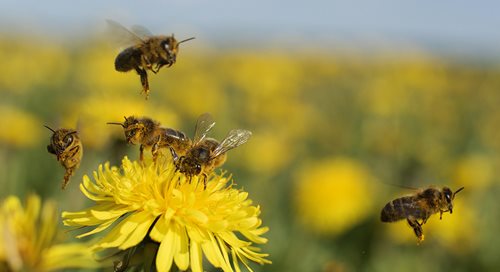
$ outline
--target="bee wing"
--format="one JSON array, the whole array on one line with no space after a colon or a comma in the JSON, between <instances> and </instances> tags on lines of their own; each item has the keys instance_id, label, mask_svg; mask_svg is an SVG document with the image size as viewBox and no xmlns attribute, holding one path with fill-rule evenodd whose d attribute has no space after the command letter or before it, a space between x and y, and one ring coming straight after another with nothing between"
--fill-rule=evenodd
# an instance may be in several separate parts
<instances>
[{"instance_id":1,"label":"bee wing","mask_svg":"<svg viewBox=\"0 0 500 272\"><path fill-rule=\"evenodd\" d=\"M118 45L123 46L128 46L132 44L136 44L144 42L144 37L140 37L143 35L139 35L133 31L132 31L128 29L119 23L115 21L108 19L107 18L108 30L115 41Z\"/></svg>"},{"instance_id":2,"label":"bee wing","mask_svg":"<svg viewBox=\"0 0 500 272\"><path fill-rule=\"evenodd\" d=\"M197 121L195 128L193 144L195 145L202 141L204 139L205 139L208 133L213 127L215 125L215 121L214 121L212 116L208 113L203 113L205 114L200 115Z\"/></svg>"},{"instance_id":3,"label":"bee wing","mask_svg":"<svg viewBox=\"0 0 500 272\"><path fill-rule=\"evenodd\" d=\"M139 25L134 25L131 27L131 31L137 36L142 38L143 40L149 37L153 36L153 35L146 27Z\"/></svg>"},{"instance_id":4,"label":"bee wing","mask_svg":"<svg viewBox=\"0 0 500 272\"><path fill-rule=\"evenodd\" d=\"M242 129L232 129L228 134L224 140L215 148L211 155L211 159L219 156L234 148L235 148L247 142L251 136L252 134L250 131Z\"/></svg>"}]
</instances>

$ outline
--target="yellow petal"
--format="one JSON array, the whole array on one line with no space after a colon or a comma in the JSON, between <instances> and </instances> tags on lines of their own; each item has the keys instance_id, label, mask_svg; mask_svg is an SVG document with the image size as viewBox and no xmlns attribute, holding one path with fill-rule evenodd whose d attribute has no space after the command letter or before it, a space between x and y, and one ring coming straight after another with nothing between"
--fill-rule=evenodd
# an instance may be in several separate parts
<instances>
[{"instance_id":1,"label":"yellow petal","mask_svg":"<svg viewBox=\"0 0 500 272\"><path fill-rule=\"evenodd\" d=\"M155 217L149 213L143 212L143 213L146 218L142 219L144 220L139 221L139 223L135 229L130 235L127 239L127 240L118 248L123 250L136 245L140 243L144 238L155 219Z\"/></svg>"},{"instance_id":2,"label":"yellow petal","mask_svg":"<svg viewBox=\"0 0 500 272\"><path fill-rule=\"evenodd\" d=\"M217 236L215 237L219 245L219 247L222 253L223 259L224 257L224 262L227 267L231 268L230 271L232 271L231 264L231 263L228 256L227 248L225 242L219 237Z\"/></svg>"},{"instance_id":3,"label":"yellow petal","mask_svg":"<svg viewBox=\"0 0 500 272\"><path fill-rule=\"evenodd\" d=\"M150 238L155 241L157 242L161 242L164 238L167 232L167 223L165 220L164 215L161 215L151 230L149 234Z\"/></svg>"},{"instance_id":4,"label":"yellow petal","mask_svg":"<svg viewBox=\"0 0 500 272\"><path fill-rule=\"evenodd\" d=\"M191 268L193 272L201 272L203 271L202 258L202 254L200 244L193 240L191 240L190 243L190 254Z\"/></svg>"},{"instance_id":5,"label":"yellow petal","mask_svg":"<svg viewBox=\"0 0 500 272\"><path fill-rule=\"evenodd\" d=\"M88 226L97 225L101 223L102 223L102 221L97 219L90 214L90 209L88 209L83 211L77 212L64 212L62 213L63 221L64 225L69 226Z\"/></svg>"},{"instance_id":6,"label":"yellow petal","mask_svg":"<svg viewBox=\"0 0 500 272\"><path fill-rule=\"evenodd\" d=\"M145 212L137 212L125 218L94 246L95 249L101 248L120 247L127 239L140 223L144 221L149 218L149 213Z\"/></svg>"},{"instance_id":7,"label":"yellow petal","mask_svg":"<svg viewBox=\"0 0 500 272\"><path fill-rule=\"evenodd\" d=\"M215 248L213 242L211 241L204 241L201 245L203 252L208 261L215 267L219 268L223 265L220 263L220 259L217 253L218 249Z\"/></svg>"},{"instance_id":8,"label":"yellow petal","mask_svg":"<svg viewBox=\"0 0 500 272\"><path fill-rule=\"evenodd\" d=\"M208 233L206 232L202 232L199 228L194 225L186 225L186 228L188 232L188 236L189 236L191 240L195 240L200 244L202 244L205 240L209 240Z\"/></svg>"},{"instance_id":9,"label":"yellow petal","mask_svg":"<svg viewBox=\"0 0 500 272\"><path fill-rule=\"evenodd\" d=\"M118 205L114 203L106 203L108 204L97 205L90 209L90 212L96 219L101 220L108 220L110 219L119 217L124 214L130 211L130 207L123 205Z\"/></svg>"},{"instance_id":10,"label":"yellow petal","mask_svg":"<svg viewBox=\"0 0 500 272\"><path fill-rule=\"evenodd\" d=\"M236 271L237 272L241 272L238 261L238 258L235 252L235 250L231 250L232 259L233 261L233 265Z\"/></svg>"},{"instance_id":11,"label":"yellow petal","mask_svg":"<svg viewBox=\"0 0 500 272\"><path fill-rule=\"evenodd\" d=\"M160 245L158 251L156 261L156 265L159 272L169 272L171 267L174 255L178 252L179 248L178 241L180 240L175 236L179 235L173 230L172 223L168 227L168 231Z\"/></svg>"},{"instance_id":12,"label":"yellow petal","mask_svg":"<svg viewBox=\"0 0 500 272\"><path fill-rule=\"evenodd\" d=\"M73 244L65 244L55 245L51 247L46 251L42 260L42 265L45 271L51 271L60 269L77 268L95 268L99 267L99 263L93 259L92 254L87 245L83 244L71 243Z\"/></svg>"},{"instance_id":13,"label":"yellow petal","mask_svg":"<svg viewBox=\"0 0 500 272\"><path fill-rule=\"evenodd\" d=\"M221 232L217 234L228 244L232 247L245 247L250 245L251 243L252 242L243 241L239 239L238 238L233 232L225 231L227 232Z\"/></svg>"},{"instance_id":14,"label":"yellow petal","mask_svg":"<svg viewBox=\"0 0 500 272\"><path fill-rule=\"evenodd\" d=\"M32 194L31 196L30 194L26 201L26 208L25 206L26 213L26 217L29 218L35 219L38 218L41 206L41 198L36 195Z\"/></svg>"},{"instance_id":15,"label":"yellow petal","mask_svg":"<svg viewBox=\"0 0 500 272\"><path fill-rule=\"evenodd\" d=\"M102 224L90 231L76 236L76 238L80 238L88 236L93 234L98 233L104 230L114 223L117 220L110 220Z\"/></svg>"},{"instance_id":16,"label":"yellow petal","mask_svg":"<svg viewBox=\"0 0 500 272\"><path fill-rule=\"evenodd\" d=\"M179 241L179 251L174 257L175 262L178 268L183 271L187 270L189 266L189 250L188 246L189 242L186 231L185 227L181 226L179 226L179 232L178 230L180 240Z\"/></svg>"}]
</instances>

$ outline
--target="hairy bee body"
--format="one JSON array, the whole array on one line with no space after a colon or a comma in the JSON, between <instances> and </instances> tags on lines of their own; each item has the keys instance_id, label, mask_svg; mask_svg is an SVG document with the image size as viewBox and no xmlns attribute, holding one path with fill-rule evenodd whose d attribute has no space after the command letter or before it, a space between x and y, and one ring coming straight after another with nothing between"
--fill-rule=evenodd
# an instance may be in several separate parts
<instances>
[{"instance_id":1,"label":"hairy bee body","mask_svg":"<svg viewBox=\"0 0 500 272\"><path fill-rule=\"evenodd\" d=\"M47 151L52 154L56 155L57 159L66 170L63 181L62 186L64 190L68 183L70 178L73 174L75 170L79 167L83 154L83 146L81 141L78 135L77 131L69 129L63 129L54 130L46 126L49 129L53 132L50 143L47 147Z\"/></svg>"},{"instance_id":2,"label":"hairy bee body","mask_svg":"<svg viewBox=\"0 0 500 272\"><path fill-rule=\"evenodd\" d=\"M412 196L401 197L387 203L383 209L381 215L381 222L393 222L408 218L409 216L413 216L414 218L423 220L429 218L433 214L439 212L441 205L440 199L442 194L438 189L433 188L429 188Z\"/></svg>"},{"instance_id":3,"label":"hairy bee body","mask_svg":"<svg viewBox=\"0 0 500 272\"><path fill-rule=\"evenodd\" d=\"M124 123L115 123L111 122L107 124L113 124L120 125L124 128L124 132L126 139L129 144L140 144L140 160L143 161L144 157L143 153L145 148L150 148L153 156L153 160L156 161L159 149L167 147L172 148L181 154L183 154L187 147L191 145L191 141L183 132L169 128L165 128L161 127L160 123L148 117L137 117L132 116L126 117Z\"/></svg>"},{"instance_id":4,"label":"hairy bee body","mask_svg":"<svg viewBox=\"0 0 500 272\"><path fill-rule=\"evenodd\" d=\"M122 72L127 72L131 70L136 69L136 67L141 67L141 59L142 51L138 48L134 46L135 47L130 47L125 49L117 55L116 59L115 60L115 70Z\"/></svg>"},{"instance_id":5,"label":"hairy bee body","mask_svg":"<svg viewBox=\"0 0 500 272\"><path fill-rule=\"evenodd\" d=\"M246 143L252 134L250 131L242 129L232 129L225 138L220 142L212 138L205 137L215 124L210 114L206 113L199 117L195 129L195 134L191 146L185 151L185 155L179 155L176 151L171 148L173 158L178 171L187 175L188 176L200 175L201 174L206 178L214 169L223 165L227 158L226 152L243 144Z\"/></svg>"},{"instance_id":6,"label":"hairy bee body","mask_svg":"<svg viewBox=\"0 0 500 272\"><path fill-rule=\"evenodd\" d=\"M453 213L453 200L456 194L461 191L463 187L454 192L453 192L447 187L443 187L442 189L432 188L433 187L422 190L414 195L398 198L387 203L381 211L381 222L395 222L401 220L406 219L408 223L413 229L419 241L424 240L422 225L425 224L429 217L434 214L440 212L440 219L442 219L442 214L446 212Z\"/></svg>"},{"instance_id":7,"label":"hairy bee body","mask_svg":"<svg viewBox=\"0 0 500 272\"><path fill-rule=\"evenodd\" d=\"M179 53L179 45L184 42L194 39L194 37L180 41L175 40L173 33L171 36L159 35L152 36L144 27L138 27L141 33L136 33L137 31L127 29L118 23L108 19L108 24L114 32L119 32L116 34L123 34L130 37L128 38L134 42L133 46L128 47L118 54L115 60L115 70L122 72L127 72L131 70L135 70L139 74L142 86L142 92L145 93L147 99L149 92L149 84L147 70L151 71L156 74L164 66L170 67L176 62L178 51Z\"/></svg>"},{"instance_id":8,"label":"hairy bee body","mask_svg":"<svg viewBox=\"0 0 500 272\"><path fill-rule=\"evenodd\" d=\"M216 168L223 165L228 155L225 153L215 157L212 155L215 150L219 144L219 142L212 138L206 138L195 146L191 147L188 151L184 157L182 157L178 164L178 168L180 172L189 175L199 175L200 173L209 174Z\"/></svg>"},{"instance_id":9,"label":"hairy bee body","mask_svg":"<svg viewBox=\"0 0 500 272\"><path fill-rule=\"evenodd\" d=\"M170 147L174 149L176 153L180 155L184 155L191 145L192 143L191 139L188 138L185 133L181 132L181 131L169 128L162 128L162 133L161 140L159 143L160 148L166 147Z\"/></svg>"}]
</instances>

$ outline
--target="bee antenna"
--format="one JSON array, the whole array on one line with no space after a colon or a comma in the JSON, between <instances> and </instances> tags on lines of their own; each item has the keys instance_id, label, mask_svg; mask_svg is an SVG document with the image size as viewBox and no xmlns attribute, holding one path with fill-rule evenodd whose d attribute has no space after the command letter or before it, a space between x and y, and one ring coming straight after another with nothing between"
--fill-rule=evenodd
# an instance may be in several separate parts
<instances>
[{"instance_id":1,"label":"bee antenna","mask_svg":"<svg viewBox=\"0 0 500 272\"><path fill-rule=\"evenodd\" d=\"M191 37L187 39L185 39L177 43L177 47L180 45L178 44L182 44L181 43L189 41L195 39L195 37Z\"/></svg>"},{"instance_id":2,"label":"bee antenna","mask_svg":"<svg viewBox=\"0 0 500 272\"><path fill-rule=\"evenodd\" d=\"M54 133L56 132L53 130L53 129L46 125L43 126L45 127Z\"/></svg>"},{"instance_id":3,"label":"bee antenna","mask_svg":"<svg viewBox=\"0 0 500 272\"><path fill-rule=\"evenodd\" d=\"M107 124L118 125L123 126L121 127L125 127L123 123L113 122L107 122Z\"/></svg>"},{"instance_id":4,"label":"bee antenna","mask_svg":"<svg viewBox=\"0 0 500 272\"><path fill-rule=\"evenodd\" d=\"M456 197L454 196L465 188L463 187L460 188L456 191L453 193L453 198Z\"/></svg>"}]
</instances>

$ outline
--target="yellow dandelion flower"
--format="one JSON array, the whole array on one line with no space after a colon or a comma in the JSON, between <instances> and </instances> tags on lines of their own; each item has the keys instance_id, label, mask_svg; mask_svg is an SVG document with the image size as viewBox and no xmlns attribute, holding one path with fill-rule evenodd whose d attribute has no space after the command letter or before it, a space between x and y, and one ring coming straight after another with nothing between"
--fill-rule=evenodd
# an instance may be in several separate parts
<instances>
[{"instance_id":1,"label":"yellow dandelion flower","mask_svg":"<svg viewBox=\"0 0 500 272\"><path fill-rule=\"evenodd\" d=\"M369 197L373 192L371 184L374 178L364 166L354 160L346 158L338 158L334 159L315 163L313 165L304 167L297 175L297 183L294 200L297 211L298 219L311 229L323 234L336 235L341 233L356 224L362 221L373 209L373 199Z\"/></svg>"},{"instance_id":2,"label":"yellow dandelion flower","mask_svg":"<svg viewBox=\"0 0 500 272\"><path fill-rule=\"evenodd\" d=\"M488 187L495 179L495 164L492 159L485 155L476 154L472 154L459 159L456 163L454 169L454 179L456 183L469 188L477 188L483 189Z\"/></svg>"},{"instance_id":3,"label":"yellow dandelion flower","mask_svg":"<svg viewBox=\"0 0 500 272\"><path fill-rule=\"evenodd\" d=\"M90 268L97 267L98 263L94 262L92 256L92 252L86 244L77 244L73 243L57 244L55 241L57 237L57 226L58 218L56 208L53 202L45 202L43 206L39 197L35 195L30 195L27 199L24 209L19 199L14 196L9 196L1 203L0 212L0 271L53 271L66 268Z\"/></svg>"},{"instance_id":4,"label":"yellow dandelion flower","mask_svg":"<svg viewBox=\"0 0 500 272\"><path fill-rule=\"evenodd\" d=\"M3 116L0 120L0 127L9 128L0 130L0 143L4 143L8 146L23 147L30 147L35 145L40 141L42 133L42 129L40 125L42 123L36 116L17 107L3 104L0 104L0 116Z\"/></svg>"},{"instance_id":5,"label":"yellow dandelion flower","mask_svg":"<svg viewBox=\"0 0 500 272\"><path fill-rule=\"evenodd\" d=\"M203 255L214 266L226 271L240 271L239 265L240 261L251 271L249 260L261 264L271 263L255 244L264 244L268 240L260 236L268 231L268 227L261 227L260 206L252 206L248 193L233 188L230 178L219 175L212 175L208 178L205 190L202 178L195 176L190 180L183 174L177 172L170 157L161 156L156 164L151 162L141 163L124 158L122 162L121 170L117 167L110 167L109 163L99 166L98 172L94 172L94 183L85 175L79 189L88 197L96 203L93 207L78 212L63 212L64 224L70 226L96 226L92 230L77 237L82 237L95 234L109 228L109 232L92 247L97 253L112 249L125 250L140 246L143 241L148 242L152 241L158 245L154 266L160 271L169 271L174 265L181 270L190 269L195 272L203 271L202 263Z\"/></svg>"}]
</instances>

